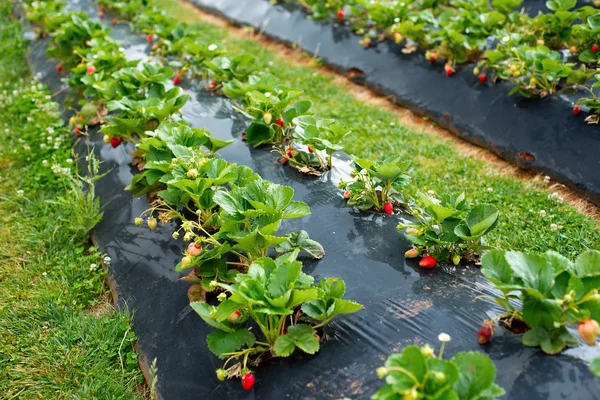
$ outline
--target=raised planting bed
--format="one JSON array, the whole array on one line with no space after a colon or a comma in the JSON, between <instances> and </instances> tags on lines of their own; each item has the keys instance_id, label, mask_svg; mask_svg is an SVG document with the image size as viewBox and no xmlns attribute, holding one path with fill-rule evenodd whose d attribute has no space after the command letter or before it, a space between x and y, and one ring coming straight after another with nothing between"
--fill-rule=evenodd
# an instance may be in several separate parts
<instances>
[{"instance_id":1,"label":"raised planting bed","mask_svg":"<svg viewBox=\"0 0 600 400\"><path fill-rule=\"evenodd\" d=\"M254 26L268 37L289 45L294 45L320 58L323 63L380 93L389 96L397 103L431 119L465 140L490 150L502 158L523 168L548 175L569 187L596 204L600 204L600 177L596 172L600 164L596 149L600 148L600 132L597 125L587 125L582 115L574 116L572 110L575 103L581 95L565 89L559 94L541 99L523 97L517 94L509 96L512 86L506 82L481 84L473 71L474 64L457 65L453 77L446 77L442 62L427 63L421 50L408 54L402 52L403 48L390 39L367 48L358 43L361 37L354 33L349 25L330 20L318 21L309 18L304 10L292 4L275 5L265 0L189 0L194 4L204 10L222 17L236 24ZM523 4L532 12L542 10L544 2L528 1Z\"/></svg>"},{"instance_id":2,"label":"raised planting bed","mask_svg":"<svg viewBox=\"0 0 600 400\"><path fill-rule=\"evenodd\" d=\"M103 162L101 169L108 174L97 182L97 189L105 214L94 232L96 244L113 259L109 266L120 304L132 310L140 354L147 366L156 358L158 367L158 393L164 399L211 398L316 399L367 398L382 385L375 372L389 354L413 344L433 343L440 332L445 332L453 338L447 345L445 354L453 355L459 351L484 351L495 362L497 372L496 382L506 390L508 398L555 399L598 398L599 381L593 377L586 362L599 355L589 347L576 347L551 358L535 348L524 347L520 337L498 326L495 339L484 348L478 345L476 332L482 321L502 311L493 302L483 299L473 302L476 296L498 294L475 266L443 266L434 270L419 269L416 261L406 261L402 256L412 245L395 229L398 223L411 217L404 214L386 215L381 213L359 212L347 206L337 185L340 179L348 179L347 156L339 152L333 169L318 177L302 175L296 170L282 166L268 147L252 148L240 140L250 123L226 98L207 92L201 83L184 79L179 82L191 97L182 110L183 118L193 126L210 130L216 139L236 141L219 152L219 158L249 167L263 178L295 189L294 199L310 205L311 214L299 219L284 220L281 231L304 229L325 247L326 255L320 260L303 258L305 272L319 280L326 277L341 277L346 283L346 297L363 304L363 311L335 319L321 331L321 349L315 356L295 353L291 357L266 360L255 370L256 384L252 392L244 392L236 380L219 381L214 371L223 364L207 349L206 336L214 331L190 307L188 297L189 283L178 280L188 272L176 273L175 268L187 246L185 241L171 238L177 227L173 221L154 230L135 225L134 220L150 206L144 197L136 198L124 189L139 171L132 163L131 153L134 147L131 143L114 146L103 141L103 135L92 130L89 137L79 139L75 146L83 167L89 148ZM48 39L36 39L30 43L29 60L32 72L42 74L42 79L53 91L62 88L55 66L45 55ZM150 49L143 36L132 34L128 25L114 25L112 35L121 41L127 58L138 58ZM97 11L91 2L79 1L67 4L71 8L97 16Z\"/></svg>"}]
</instances>

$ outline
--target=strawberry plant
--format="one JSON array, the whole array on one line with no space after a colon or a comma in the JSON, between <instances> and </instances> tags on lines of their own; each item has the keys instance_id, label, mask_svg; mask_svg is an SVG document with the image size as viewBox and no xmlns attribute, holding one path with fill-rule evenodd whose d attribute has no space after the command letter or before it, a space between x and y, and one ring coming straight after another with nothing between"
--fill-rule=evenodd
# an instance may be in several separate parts
<instances>
[{"instance_id":1,"label":"strawberry plant","mask_svg":"<svg viewBox=\"0 0 600 400\"><path fill-rule=\"evenodd\" d=\"M374 209L378 211L384 211L384 207L388 204L407 207L408 203L403 194L404 187L410 182L410 178L406 173L410 165L410 161L403 161L401 156L397 155L392 155L378 162L364 159L358 159L354 160L354 169L351 175L354 179L350 181L341 180L338 187L348 192L347 200L349 205L354 206L361 210L367 210Z\"/></svg>"},{"instance_id":2,"label":"strawberry plant","mask_svg":"<svg viewBox=\"0 0 600 400\"><path fill-rule=\"evenodd\" d=\"M214 281L213 285L222 289L226 294L218 306L214 306L201 302L192 302L191 306L206 323L219 330L208 335L207 342L209 349L218 357L225 360L223 367L216 372L222 378L243 377L251 373L250 367L258 365L264 355L275 357L289 357L297 350L314 355L320 347L319 329L336 316L353 313L363 309L361 305L352 301L343 299L345 288L344 282L339 278L325 278L315 286L314 278L302 272L302 264L296 260L297 250L281 256L275 260L265 257L256 259L250 266L246 274L237 274L232 285ZM244 327L247 320L252 320L259 328L257 333Z\"/></svg>"},{"instance_id":3,"label":"strawberry plant","mask_svg":"<svg viewBox=\"0 0 600 400\"><path fill-rule=\"evenodd\" d=\"M594 91L594 89L600 88L600 74L595 75L596 82L593 83L590 88L582 85L578 85L577 88L585 90L588 92L590 97L582 97L577 103L578 110L577 114L579 114L579 105L587 106L593 114L586 117L585 121L590 124L598 124L600 121L600 100ZM575 115L575 108L574 113Z\"/></svg>"},{"instance_id":4,"label":"strawberry plant","mask_svg":"<svg viewBox=\"0 0 600 400\"><path fill-rule=\"evenodd\" d=\"M370 399L374 400L413 399L459 399L463 400L482 399L495 399L504 395L505 391L501 387L494 383L496 372L495 366L487 355L476 352L462 352L458 353L448 360L442 359L445 342L442 342L442 346L437 357L432 347L427 344L420 347L415 345L407 346L401 353L391 355L386 361L385 366L378 368L377 374L381 380L385 378L386 384L377 391ZM445 340L450 338L441 333L440 338Z\"/></svg>"},{"instance_id":5,"label":"strawberry plant","mask_svg":"<svg viewBox=\"0 0 600 400\"><path fill-rule=\"evenodd\" d=\"M546 354L558 354L567 347L576 347L579 341L566 329L570 325L579 323L579 334L588 345L595 345L597 336L600 332L597 321L600 321L600 295L598 291L600 284L600 251L587 251L579 255L574 262L552 251L541 254L525 254L517 251L487 251L482 258L481 271L496 287L503 294L498 297L485 296L493 301L506 311L500 317L506 326L511 327L517 320L525 324L528 329L522 337L523 345L533 347L540 347Z\"/></svg>"},{"instance_id":6,"label":"strawberry plant","mask_svg":"<svg viewBox=\"0 0 600 400\"><path fill-rule=\"evenodd\" d=\"M35 29L39 37L44 37L54 30L55 24L50 24L51 19L61 18L66 21L67 17L65 14L61 14L65 4L64 0L55 0L53 1L44 1L24 2L23 7L25 11L25 17L28 21L36 26Z\"/></svg>"},{"instance_id":7,"label":"strawberry plant","mask_svg":"<svg viewBox=\"0 0 600 400\"><path fill-rule=\"evenodd\" d=\"M440 199L418 192L417 199L418 207L414 208L413 213L417 220L397 225L399 230L405 230L405 237L413 243L417 251L414 256L426 254L437 260L452 261L454 265L458 265L461 260L474 261L478 258L480 251L487 248L483 236L495 228L498 220L499 212L494 206L486 204L472 206L467 200L464 193L457 196L443 195Z\"/></svg>"},{"instance_id":8,"label":"strawberry plant","mask_svg":"<svg viewBox=\"0 0 600 400\"><path fill-rule=\"evenodd\" d=\"M133 100L127 97L121 99L108 102L107 106L109 111L119 111L119 113L110 117L108 123L99 130L110 137L118 137L130 141L135 141L134 136L142 137L146 131L151 131L157 128L163 122L167 120L180 110L189 98L189 95L183 93L182 89L175 87L165 92L149 93L150 97L142 100Z\"/></svg>"}]
</instances>

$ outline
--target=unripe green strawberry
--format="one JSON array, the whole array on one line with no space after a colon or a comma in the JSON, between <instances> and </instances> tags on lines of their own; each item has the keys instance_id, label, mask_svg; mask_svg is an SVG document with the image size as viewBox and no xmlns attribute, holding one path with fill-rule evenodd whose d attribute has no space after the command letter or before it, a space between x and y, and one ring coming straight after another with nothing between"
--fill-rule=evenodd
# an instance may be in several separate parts
<instances>
[{"instance_id":1,"label":"unripe green strawberry","mask_svg":"<svg viewBox=\"0 0 600 400\"><path fill-rule=\"evenodd\" d=\"M459 264L461 260L461 256L459 255L455 255L452 257L452 261L454 265L458 265Z\"/></svg>"},{"instance_id":2,"label":"unripe green strawberry","mask_svg":"<svg viewBox=\"0 0 600 400\"><path fill-rule=\"evenodd\" d=\"M187 177L191 179L193 179L197 178L198 174L198 171L195 169L191 169L187 171Z\"/></svg>"},{"instance_id":3,"label":"unripe green strawberry","mask_svg":"<svg viewBox=\"0 0 600 400\"><path fill-rule=\"evenodd\" d=\"M141 226L143 223L143 219L139 217L136 217L134 221L136 226Z\"/></svg>"},{"instance_id":4,"label":"unripe green strawberry","mask_svg":"<svg viewBox=\"0 0 600 400\"><path fill-rule=\"evenodd\" d=\"M192 258L188 256L186 256L182 258L181 263L181 268L183 269L187 269L190 265L192 261Z\"/></svg>"},{"instance_id":5,"label":"unripe green strawberry","mask_svg":"<svg viewBox=\"0 0 600 400\"><path fill-rule=\"evenodd\" d=\"M157 227L157 220L153 217L149 217L147 220L147 224L150 230L155 230Z\"/></svg>"},{"instance_id":6,"label":"unripe green strawberry","mask_svg":"<svg viewBox=\"0 0 600 400\"><path fill-rule=\"evenodd\" d=\"M111 138L110 137L109 135L104 135L103 138L103 142L105 143L109 143Z\"/></svg>"},{"instance_id":7,"label":"unripe green strawberry","mask_svg":"<svg viewBox=\"0 0 600 400\"><path fill-rule=\"evenodd\" d=\"M222 369L217 369L216 372L217 377L219 381L224 381L228 376L228 374L226 370Z\"/></svg>"}]
</instances>

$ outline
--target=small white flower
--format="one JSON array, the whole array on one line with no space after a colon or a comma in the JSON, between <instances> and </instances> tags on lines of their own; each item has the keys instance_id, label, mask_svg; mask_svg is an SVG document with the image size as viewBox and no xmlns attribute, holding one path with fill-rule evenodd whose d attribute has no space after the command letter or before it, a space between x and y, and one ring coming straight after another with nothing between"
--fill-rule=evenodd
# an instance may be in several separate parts
<instances>
[{"instance_id":1,"label":"small white flower","mask_svg":"<svg viewBox=\"0 0 600 400\"><path fill-rule=\"evenodd\" d=\"M48 160L42 160L42 164L43 166L47 166L48 164Z\"/></svg>"},{"instance_id":2,"label":"small white flower","mask_svg":"<svg viewBox=\"0 0 600 400\"><path fill-rule=\"evenodd\" d=\"M549 177L551 176L544 176L543 180L545 184L546 183L549 183L551 178Z\"/></svg>"},{"instance_id":3,"label":"small white flower","mask_svg":"<svg viewBox=\"0 0 600 400\"><path fill-rule=\"evenodd\" d=\"M43 272L42 274L45 278L48 274L47 272Z\"/></svg>"},{"instance_id":4,"label":"small white flower","mask_svg":"<svg viewBox=\"0 0 600 400\"><path fill-rule=\"evenodd\" d=\"M433 196L435 195L435 191L431 190L428 190L427 192L429 196Z\"/></svg>"},{"instance_id":5,"label":"small white flower","mask_svg":"<svg viewBox=\"0 0 600 400\"><path fill-rule=\"evenodd\" d=\"M40 145L40 149L42 149L42 150L47 148L47 145L45 143L41 143Z\"/></svg>"},{"instance_id":6,"label":"small white flower","mask_svg":"<svg viewBox=\"0 0 600 400\"><path fill-rule=\"evenodd\" d=\"M271 95L271 93L269 92L265 92L264 94L266 98L269 98Z\"/></svg>"},{"instance_id":7,"label":"small white flower","mask_svg":"<svg viewBox=\"0 0 600 400\"><path fill-rule=\"evenodd\" d=\"M547 213L546 212L545 210L541 210L540 209L539 214L541 217L545 217Z\"/></svg>"},{"instance_id":8,"label":"small white flower","mask_svg":"<svg viewBox=\"0 0 600 400\"><path fill-rule=\"evenodd\" d=\"M559 203L563 203L564 202L564 198L560 197L557 199L558 204Z\"/></svg>"},{"instance_id":9,"label":"small white flower","mask_svg":"<svg viewBox=\"0 0 600 400\"><path fill-rule=\"evenodd\" d=\"M91 264L90 265L89 270L92 271L96 271L97 269L97 264L93 263Z\"/></svg>"},{"instance_id":10,"label":"small white flower","mask_svg":"<svg viewBox=\"0 0 600 400\"><path fill-rule=\"evenodd\" d=\"M489 187L488 186L487 191L491 193L492 192L495 190L491 187Z\"/></svg>"},{"instance_id":11,"label":"small white flower","mask_svg":"<svg viewBox=\"0 0 600 400\"><path fill-rule=\"evenodd\" d=\"M106 264L110 264L111 260L112 259L108 256L105 256L103 259L104 263Z\"/></svg>"},{"instance_id":12,"label":"small white flower","mask_svg":"<svg viewBox=\"0 0 600 400\"><path fill-rule=\"evenodd\" d=\"M438 337L438 340L442 342L449 342L451 339L449 335L445 333L440 333Z\"/></svg>"},{"instance_id":13,"label":"small white flower","mask_svg":"<svg viewBox=\"0 0 600 400\"><path fill-rule=\"evenodd\" d=\"M558 230L558 225L553 223L550 226L551 230L556 231Z\"/></svg>"},{"instance_id":14,"label":"small white flower","mask_svg":"<svg viewBox=\"0 0 600 400\"><path fill-rule=\"evenodd\" d=\"M24 196L24 191L22 190L18 190L16 191L17 195L17 196L22 197Z\"/></svg>"},{"instance_id":15,"label":"small white flower","mask_svg":"<svg viewBox=\"0 0 600 400\"><path fill-rule=\"evenodd\" d=\"M208 46L208 50L210 51L214 51L219 47L216 44L212 44Z\"/></svg>"},{"instance_id":16,"label":"small white flower","mask_svg":"<svg viewBox=\"0 0 600 400\"><path fill-rule=\"evenodd\" d=\"M72 158L68 158L67 160L66 158L66 161L68 164L72 164L73 163L73 159Z\"/></svg>"}]
</instances>

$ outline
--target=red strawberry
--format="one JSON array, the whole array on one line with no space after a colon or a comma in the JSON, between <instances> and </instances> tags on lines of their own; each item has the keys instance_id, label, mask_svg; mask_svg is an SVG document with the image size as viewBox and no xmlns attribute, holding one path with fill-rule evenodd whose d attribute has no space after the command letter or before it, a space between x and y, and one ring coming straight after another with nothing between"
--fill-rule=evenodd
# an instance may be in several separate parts
<instances>
[{"instance_id":1,"label":"red strawberry","mask_svg":"<svg viewBox=\"0 0 600 400\"><path fill-rule=\"evenodd\" d=\"M287 146L285 150L286 156L289 158L293 157L292 156L292 148L291 146Z\"/></svg>"},{"instance_id":2,"label":"red strawberry","mask_svg":"<svg viewBox=\"0 0 600 400\"><path fill-rule=\"evenodd\" d=\"M591 50L596 53L596 51L597 53L599 49L598 45L595 44L591 46Z\"/></svg>"},{"instance_id":3,"label":"red strawberry","mask_svg":"<svg viewBox=\"0 0 600 400\"><path fill-rule=\"evenodd\" d=\"M188 245L188 254L193 257L195 257L201 254L202 250L202 247L197 244L198 243L193 242Z\"/></svg>"},{"instance_id":4,"label":"red strawberry","mask_svg":"<svg viewBox=\"0 0 600 400\"><path fill-rule=\"evenodd\" d=\"M147 42L152 42L153 40L153 36L152 34L148 34L146 37Z\"/></svg>"},{"instance_id":5,"label":"red strawberry","mask_svg":"<svg viewBox=\"0 0 600 400\"><path fill-rule=\"evenodd\" d=\"M217 85L215 81L211 81L210 84L210 86L214 88L214 87L218 86Z\"/></svg>"},{"instance_id":6,"label":"red strawberry","mask_svg":"<svg viewBox=\"0 0 600 400\"><path fill-rule=\"evenodd\" d=\"M175 76L173 79L173 84L175 85L179 84L180 80L180 77L179 76Z\"/></svg>"},{"instance_id":7,"label":"red strawberry","mask_svg":"<svg viewBox=\"0 0 600 400\"><path fill-rule=\"evenodd\" d=\"M371 39L367 37L367 38L364 39L363 42L364 47L370 47L371 45Z\"/></svg>"},{"instance_id":8,"label":"red strawberry","mask_svg":"<svg viewBox=\"0 0 600 400\"><path fill-rule=\"evenodd\" d=\"M436 58L432 56L432 57L429 58L429 62L432 64L436 61Z\"/></svg>"},{"instance_id":9,"label":"red strawberry","mask_svg":"<svg viewBox=\"0 0 600 400\"><path fill-rule=\"evenodd\" d=\"M59 73L61 73L63 69L62 65L57 65L56 67L56 71Z\"/></svg>"},{"instance_id":10,"label":"red strawberry","mask_svg":"<svg viewBox=\"0 0 600 400\"><path fill-rule=\"evenodd\" d=\"M347 191L345 191L343 196L345 200L346 199L349 199L351 195L351 193L348 189Z\"/></svg>"},{"instance_id":11,"label":"red strawberry","mask_svg":"<svg viewBox=\"0 0 600 400\"><path fill-rule=\"evenodd\" d=\"M280 161L282 165L286 165L289 161L290 160L286 157L281 157Z\"/></svg>"},{"instance_id":12,"label":"red strawberry","mask_svg":"<svg viewBox=\"0 0 600 400\"><path fill-rule=\"evenodd\" d=\"M578 331L580 336L586 344L593 347L596 343L596 339L600 332L600 327L597 321L590 319L580 323L578 327Z\"/></svg>"},{"instance_id":13,"label":"red strawberry","mask_svg":"<svg viewBox=\"0 0 600 400\"><path fill-rule=\"evenodd\" d=\"M578 115L579 115L581 111L579 106L577 105L576 104L573 108L573 115L577 116Z\"/></svg>"},{"instance_id":14,"label":"red strawberry","mask_svg":"<svg viewBox=\"0 0 600 400\"><path fill-rule=\"evenodd\" d=\"M383 207L386 214L390 215L393 214L393 206L391 202L386 202Z\"/></svg>"},{"instance_id":15,"label":"red strawberry","mask_svg":"<svg viewBox=\"0 0 600 400\"><path fill-rule=\"evenodd\" d=\"M493 333L493 325L491 325L488 321L484 321L484 325L483 326L479 328L477 335L479 344L483 345L489 342Z\"/></svg>"},{"instance_id":16,"label":"red strawberry","mask_svg":"<svg viewBox=\"0 0 600 400\"><path fill-rule=\"evenodd\" d=\"M90 75L96 72L96 68L92 65L91 65L87 67L87 71L86 71L88 75Z\"/></svg>"},{"instance_id":17,"label":"red strawberry","mask_svg":"<svg viewBox=\"0 0 600 400\"><path fill-rule=\"evenodd\" d=\"M445 71L445 72L448 77L452 76L455 72L453 68L451 66L447 65L444 67Z\"/></svg>"},{"instance_id":18,"label":"red strawberry","mask_svg":"<svg viewBox=\"0 0 600 400\"><path fill-rule=\"evenodd\" d=\"M313 153L314 151L312 146L310 144L308 147L308 151L309 153Z\"/></svg>"},{"instance_id":19,"label":"red strawberry","mask_svg":"<svg viewBox=\"0 0 600 400\"><path fill-rule=\"evenodd\" d=\"M233 312L227 317L227 321L232 324L236 323L242 316L241 312L237 310Z\"/></svg>"},{"instance_id":20,"label":"red strawberry","mask_svg":"<svg viewBox=\"0 0 600 400\"><path fill-rule=\"evenodd\" d=\"M244 390L251 390L254 385L255 381L255 376L251 373L249 373L242 376L242 386Z\"/></svg>"},{"instance_id":21,"label":"red strawberry","mask_svg":"<svg viewBox=\"0 0 600 400\"><path fill-rule=\"evenodd\" d=\"M485 74L480 74L478 77L478 78L481 83L481 84L485 84L487 78Z\"/></svg>"},{"instance_id":22,"label":"red strawberry","mask_svg":"<svg viewBox=\"0 0 600 400\"><path fill-rule=\"evenodd\" d=\"M121 144L122 140L120 137L111 137L110 139L110 143L113 148L114 148L118 147Z\"/></svg>"},{"instance_id":23,"label":"red strawberry","mask_svg":"<svg viewBox=\"0 0 600 400\"><path fill-rule=\"evenodd\" d=\"M74 133L77 137L78 136L81 134L81 129L78 125L76 128L75 126Z\"/></svg>"},{"instance_id":24,"label":"red strawberry","mask_svg":"<svg viewBox=\"0 0 600 400\"><path fill-rule=\"evenodd\" d=\"M419 263L419 266L425 268L429 269L434 268L437 264L437 262L435 258L431 256L425 256L427 257L423 257Z\"/></svg>"},{"instance_id":25,"label":"red strawberry","mask_svg":"<svg viewBox=\"0 0 600 400\"><path fill-rule=\"evenodd\" d=\"M340 9L340 10L337 11L337 16L339 19L343 19L345 15L344 11Z\"/></svg>"},{"instance_id":26,"label":"red strawberry","mask_svg":"<svg viewBox=\"0 0 600 400\"><path fill-rule=\"evenodd\" d=\"M283 127L284 125L284 123L282 119L281 118L277 118L275 122L275 124L280 125L278 126Z\"/></svg>"}]
</instances>

